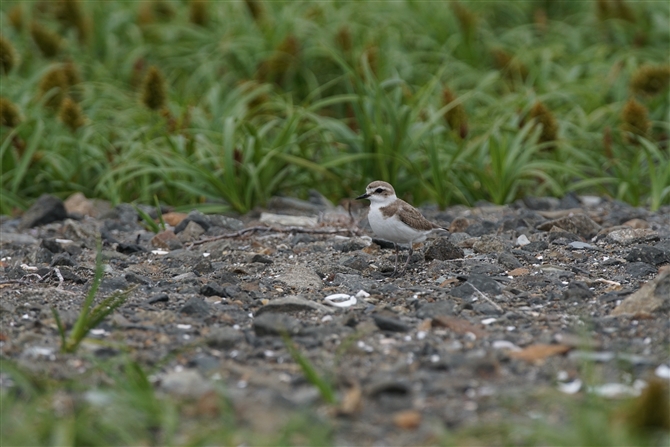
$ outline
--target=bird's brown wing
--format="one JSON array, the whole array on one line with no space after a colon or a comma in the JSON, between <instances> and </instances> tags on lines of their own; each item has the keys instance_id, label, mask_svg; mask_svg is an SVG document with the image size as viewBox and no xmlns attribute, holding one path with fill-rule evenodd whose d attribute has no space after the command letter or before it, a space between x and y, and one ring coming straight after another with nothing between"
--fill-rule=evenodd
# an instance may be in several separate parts
<instances>
[{"instance_id":1,"label":"bird's brown wing","mask_svg":"<svg viewBox=\"0 0 670 447\"><path fill-rule=\"evenodd\" d=\"M434 229L443 228L427 220L418 210L402 200L397 214L400 220L407 225L422 231L428 231Z\"/></svg>"}]
</instances>

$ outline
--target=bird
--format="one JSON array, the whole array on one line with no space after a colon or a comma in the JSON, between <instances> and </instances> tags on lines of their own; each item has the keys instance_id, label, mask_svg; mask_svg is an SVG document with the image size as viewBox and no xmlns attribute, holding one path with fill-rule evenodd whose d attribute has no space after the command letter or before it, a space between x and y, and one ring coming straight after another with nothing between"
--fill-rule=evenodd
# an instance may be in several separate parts
<instances>
[{"instance_id":1,"label":"bird","mask_svg":"<svg viewBox=\"0 0 670 447\"><path fill-rule=\"evenodd\" d=\"M370 207L368 215L368 220L373 232L380 238L394 243L395 252L395 266L391 277L399 276L405 273L411 257L414 243L423 242L428 234L436 230L448 230L426 219L419 210L403 200L398 198L392 185L383 181L373 181L367 187L365 193L357 197L356 200L366 199L370 201ZM399 260L399 245L409 245L409 254L402 270L398 272Z\"/></svg>"}]
</instances>

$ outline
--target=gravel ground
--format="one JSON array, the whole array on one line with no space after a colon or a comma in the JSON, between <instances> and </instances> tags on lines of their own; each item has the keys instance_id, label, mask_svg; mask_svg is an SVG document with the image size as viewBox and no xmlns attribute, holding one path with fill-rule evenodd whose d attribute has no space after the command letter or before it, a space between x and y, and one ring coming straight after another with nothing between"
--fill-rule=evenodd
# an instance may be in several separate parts
<instances>
[{"instance_id":1,"label":"gravel ground","mask_svg":"<svg viewBox=\"0 0 670 447\"><path fill-rule=\"evenodd\" d=\"M270 433L280 427L289 411L309 408L334 423L337 444L418 444L429 442L442 429L530 416L535 404L524 397L545 389L574 393L584 389L584 361L594 361L601 386L597 391L608 396L634 394L653 376L667 377L670 292L670 207L656 212L597 197L531 198L506 206L481 205L474 208L422 209L428 218L450 229L450 234L429 239L415 253L405 276L390 279L394 258L392 246L371 236L363 209L347 202L348 212L315 195L308 201L275 197L265 209L240 218L164 213L169 229L157 235L146 230L132 205L116 206L75 196L64 202L45 195L21 219L2 218L0 230L0 344L3 358L12 358L25 368L60 378L78 377L92 365L90 357L107 358L126 352L146 366L164 365L154 379L156 387L168 393L197 397L223 382L239 420L255 431ZM55 307L68 327L73 324L95 271L96 234L102 237L105 272L98 297L133 288L126 303L91 333L81 347L77 355L58 354L59 340L50 307ZM338 392L338 407L326 406L285 347L284 332ZM509 404L521 398L518 413L509 413ZM334 303L349 307L333 306L324 298L343 293Z\"/></svg>"}]
</instances>

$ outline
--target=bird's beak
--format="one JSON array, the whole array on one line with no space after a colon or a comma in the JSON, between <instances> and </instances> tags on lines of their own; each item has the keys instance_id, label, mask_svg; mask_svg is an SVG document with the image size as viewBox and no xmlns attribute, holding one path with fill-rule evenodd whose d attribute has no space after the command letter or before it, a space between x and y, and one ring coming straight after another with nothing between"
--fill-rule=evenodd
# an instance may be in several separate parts
<instances>
[{"instance_id":1,"label":"bird's beak","mask_svg":"<svg viewBox=\"0 0 670 447\"><path fill-rule=\"evenodd\" d=\"M356 196L356 200L366 199L370 197L370 194L366 193L361 195L357 197Z\"/></svg>"}]
</instances>

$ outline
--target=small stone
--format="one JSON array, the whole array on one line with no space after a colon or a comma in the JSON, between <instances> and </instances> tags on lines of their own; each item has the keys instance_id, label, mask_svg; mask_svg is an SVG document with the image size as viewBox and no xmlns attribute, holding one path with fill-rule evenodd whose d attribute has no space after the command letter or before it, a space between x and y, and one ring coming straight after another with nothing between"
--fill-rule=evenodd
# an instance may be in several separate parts
<instances>
[{"instance_id":1,"label":"small stone","mask_svg":"<svg viewBox=\"0 0 670 447\"><path fill-rule=\"evenodd\" d=\"M649 264L656 265L662 264L669 261L668 260L664 251L655 247L647 245L639 245L632 248L625 259L630 262L645 262Z\"/></svg>"},{"instance_id":2,"label":"small stone","mask_svg":"<svg viewBox=\"0 0 670 447\"><path fill-rule=\"evenodd\" d=\"M659 270L658 274L653 280L648 282L639 290L628 297L617 307L610 314L616 316L631 314L653 314L664 311L670 310L670 267L666 266Z\"/></svg>"},{"instance_id":3,"label":"small stone","mask_svg":"<svg viewBox=\"0 0 670 447\"><path fill-rule=\"evenodd\" d=\"M220 227L232 231L239 231L244 228L244 224L241 220L234 218L226 216L220 215L209 215L209 223L213 226Z\"/></svg>"},{"instance_id":4,"label":"small stone","mask_svg":"<svg viewBox=\"0 0 670 447\"><path fill-rule=\"evenodd\" d=\"M59 253L55 255L54 255L50 264L52 267L55 266L68 266L73 267L77 264L73 261L68 253Z\"/></svg>"},{"instance_id":5,"label":"small stone","mask_svg":"<svg viewBox=\"0 0 670 447\"><path fill-rule=\"evenodd\" d=\"M463 231L474 237L479 237L490 234L496 231L497 227L495 223L487 221L478 222L470 225Z\"/></svg>"},{"instance_id":6,"label":"small stone","mask_svg":"<svg viewBox=\"0 0 670 447\"><path fill-rule=\"evenodd\" d=\"M428 246L428 248L424 254L426 261L437 260L444 260L461 259L465 256L463 250L450 242L445 238L438 238Z\"/></svg>"},{"instance_id":7,"label":"small stone","mask_svg":"<svg viewBox=\"0 0 670 447\"><path fill-rule=\"evenodd\" d=\"M272 225L276 224L286 226L309 227L313 227L317 225L318 221L317 217L299 216L285 215L262 212L260 218L260 222Z\"/></svg>"},{"instance_id":8,"label":"small stone","mask_svg":"<svg viewBox=\"0 0 670 447\"><path fill-rule=\"evenodd\" d=\"M169 372L162 377L160 385L163 390L173 395L187 397L199 397L213 390L211 383L200 375L195 369L188 369L181 371Z\"/></svg>"},{"instance_id":9,"label":"small stone","mask_svg":"<svg viewBox=\"0 0 670 447\"><path fill-rule=\"evenodd\" d=\"M159 302L167 302L169 301L169 297L167 293L161 293L150 297L147 301L147 303L152 304Z\"/></svg>"},{"instance_id":10,"label":"small stone","mask_svg":"<svg viewBox=\"0 0 670 447\"><path fill-rule=\"evenodd\" d=\"M124 290L128 288L128 284L124 277L117 277L115 278L104 278L100 284L100 291L105 292L111 292L119 290Z\"/></svg>"},{"instance_id":11,"label":"small stone","mask_svg":"<svg viewBox=\"0 0 670 447\"><path fill-rule=\"evenodd\" d=\"M549 246L547 242L543 241L534 241L520 248L523 250L532 253L538 253L548 249Z\"/></svg>"},{"instance_id":12,"label":"small stone","mask_svg":"<svg viewBox=\"0 0 670 447\"><path fill-rule=\"evenodd\" d=\"M206 231L200 224L190 220L182 231L178 233L178 238L182 243L195 241L199 239ZM185 219L184 222L187 220L189 219Z\"/></svg>"},{"instance_id":13,"label":"small stone","mask_svg":"<svg viewBox=\"0 0 670 447\"><path fill-rule=\"evenodd\" d=\"M625 267L625 273L635 278L638 278L658 273L658 269L652 265L644 262L634 262L628 263Z\"/></svg>"},{"instance_id":14,"label":"small stone","mask_svg":"<svg viewBox=\"0 0 670 447\"><path fill-rule=\"evenodd\" d=\"M203 300L199 298L191 298L183 305L179 312L184 314L199 317L205 317L209 315L210 311L210 306Z\"/></svg>"},{"instance_id":15,"label":"small stone","mask_svg":"<svg viewBox=\"0 0 670 447\"><path fill-rule=\"evenodd\" d=\"M469 226L473 224L472 220L462 217L456 217L451 223L449 227L449 232L453 234L454 233L464 233Z\"/></svg>"},{"instance_id":16,"label":"small stone","mask_svg":"<svg viewBox=\"0 0 670 447\"><path fill-rule=\"evenodd\" d=\"M360 239L350 239L343 242L333 244L333 249L344 253L361 250L367 247L370 244Z\"/></svg>"},{"instance_id":17,"label":"small stone","mask_svg":"<svg viewBox=\"0 0 670 447\"><path fill-rule=\"evenodd\" d=\"M48 194L44 194L24 213L18 226L18 230L22 230L54 222L63 220L67 218L67 213L63 201L56 197Z\"/></svg>"},{"instance_id":18,"label":"small stone","mask_svg":"<svg viewBox=\"0 0 670 447\"><path fill-rule=\"evenodd\" d=\"M658 233L649 229L639 229L624 227L617 227L618 229L608 232L604 239L610 242L622 245L629 245L635 243L640 243L658 240Z\"/></svg>"},{"instance_id":19,"label":"small stone","mask_svg":"<svg viewBox=\"0 0 670 447\"><path fill-rule=\"evenodd\" d=\"M549 231L554 225L566 231L577 234L584 238L589 239L597 234L602 227L585 214L575 214L546 222L544 222L537 226L538 229L544 231Z\"/></svg>"},{"instance_id":20,"label":"small stone","mask_svg":"<svg viewBox=\"0 0 670 447\"><path fill-rule=\"evenodd\" d=\"M254 319L253 326L256 336L278 336L286 334L289 335L294 335L299 333L301 325L299 320L288 315L270 312L266 312Z\"/></svg>"},{"instance_id":21,"label":"small stone","mask_svg":"<svg viewBox=\"0 0 670 447\"><path fill-rule=\"evenodd\" d=\"M278 280L290 287L299 291L320 290L323 286L323 282L319 276L311 269L300 265L296 265L288 270L289 271L279 276Z\"/></svg>"},{"instance_id":22,"label":"small stone","mask_svg":"<svg viewBox=\"0 0 670 447\"><path fill-rule=\"evenodd\" d=\"M151 245L154 247L168 250L172 250L175 245L181 246L181 242L172 230L165 230L155 235L151 240Z\"/></svg>"},{"instance_id":23,"label":"small stone","mask_svg":"<svg viewBox=\"0 0 670 447\"><path fill-rule=\"evenodd\" d=\"M207 297L215 296L222 297L226 297L225 292L223 287L215 283L211 282L204 285L200 288L200 294Z\"/></svg>"},{"instance_id":24,"label":"small stone","mask_svg":"<svg viewBox=\"0 0 670 447\"><path fill-rule=\"evenodd\" d=\"M509 246L509 244L499 236L491 235L483 235L480 239L474 242L473 247L474 251L478 253L497 253L504 252Z\"/></svg>"},{"instance_id":25,"label":"small stone","mask_svg":"<svg viewBox=\"0 0 670 447\"><path fill-rule=\"evenodd\" d=\"M568 246L573 249L578 250L588 249L591 250L597 250L599 249L595 246L584 242L578 241L574 241L570 243L569 242Z\"/></svg>"},{"instance_id":26,"label":"small stone","mask_svg":"<svg viewBox=\"0 0 670 447\"><path fill-rule=\"evenodd\" d=\"M438 301L430 303L425 303L420 306L416 314L417 318L424 319L433 318L437 316L444 315L448 316L457 314L456 305L453 301L444 301Z\"/></svg>"},{"instance_id":27,"label":"small stone","mask_svg":"<svg viewBox=\"0 0 670 447\"><path fill-rule=\"evenodd\" d=\"M527 245L531 243L527 236L523 234L518 237L516 242L517 244L518 245L523 246Z\"/></svg>"},{"instance_id":28,"label":"small stone","mask_svg":"<svg viewBox=\"0 0 670 447\"><path fill-rule=\"evenodd\" d=\"M174 233L178 234L185 230L191 222L195 223L201 228L203 233L209 229L211 225L209 217L201 212L196 210L193 210L188 214L186 218L181 221L174 229Z\"/></svg>"},{"instance_id":29,"label":"small stone","mask_svg":"<svg viewBox=\"0 0 670 447\"><path fill-rule=\"evenodd\" d=\"M421 413L415 410L407 410L394 413L392 418L394 425L401 429L408 430L415 430L420 426L422 417L421 418Z\"/></svg>"},{"instance_id":30,"label":"small stone","mask_svg":"<svg viewBox=\"0 0 670 447\"><path fill-rule=\"evenodd\" d=\"M499 254L497 259L499 264L509 269L517 269L522 267L522 265L519 261L512 253L503 252Z\"/></svg>"},{"instance_id":31,"label":"small stone","mask_svg":"<svg viewBox=\"0 0 670 447\"><path fill-rule=\"evenodd\" d=\"M254 254L249 262L253 263L272 264L273 262L271 259L264 255L260 254Z\"/></svg>"},{"instance_id":32,"label":"small stone","mask_svg":"<svg viewBox=\"0 0 670 447\"><path fill-rule=\"evenodd\" d=\"M411 328L396 318L377 314L372 316L375 323L379 329L392 332L408 332Z\"/></svg>"},{"instance_id":33,"label":"small stone","mask_svg":"<svg viewBox=\"0 0 670 447\"><path fill-rule=\"evenodd\" d=\"M594 296L594 292L583 282L579 281L574 281L569 284L567 289L563 293L563 298L566 300L586 300L591 298Z\"/></svg>"},{"instance_id":34,"label":"small stone","mask_svg":"<svg viewBox=\"0 0 670 447\"><path fill-rule=\"evenodd\" d=\"M244 338L243 334L239 331L231 327L221 327L212 329L206 339L206 344L212 348L226 350L232 348L241 342Z\"/></svg>"},{"instance_id":35,"label":"small stone","mask_svg":"<svg viewBox=\"0 0 670 447\"><path fill-rule=\"evenodd\" d=\"M342 261L342 265L346 267L353 268L351 269L362 271L368 268L369 266L368 258L361 255L354 255Z\"/></svg>"},{"instance_id":36,"label":"small stone","mask_svg":"<svg viewBox=\"0 0 670 447\"><path fill-rule=\"evenodd\" d=\"M323 313L332 313L333 309L324 305L309 300L299 296L288 296L286 297L272 300L256 311L256 316L260 315L267 312L286 313L304 311L317 311Z\"/></svg>"},{"instance_id":37,"label":"small stone","mask_svg":"<svg viewBox=\"0 0 670 447\"><path fill-rule=\"evenodd\" d=\"M546 358L557 355L562 355L569 351L572 347L559 344L550 345L546 344L535 344L518 351L513 351L508 353L509 357L526 361L532 363L542 363Z\"/></svg>"},{"instance_id":38,"label":"small stone","mask_svg":"<svg viewBox=\"0 0 670 447\"><path fill-rule=\"evenodd\" d=\"M453 289L450 294L456 297L463 298L467 298L478 295L475 288L481 292L488 295L495 296L502 293L503 287L498 282L493 279L483 275L472 275L468 278L466 283Z\"/></svg>"}]
</instances>

